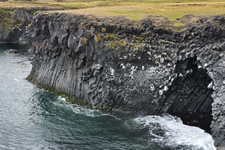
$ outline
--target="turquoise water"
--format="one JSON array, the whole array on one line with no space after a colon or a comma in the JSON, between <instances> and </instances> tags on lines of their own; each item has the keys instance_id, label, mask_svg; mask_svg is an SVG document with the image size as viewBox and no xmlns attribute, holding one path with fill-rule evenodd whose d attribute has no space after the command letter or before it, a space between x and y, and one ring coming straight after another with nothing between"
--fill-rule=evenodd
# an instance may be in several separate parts
<instances>
[{"instance_id":1,"label":"turquoise water","mask_svg":"<svg viewBox=\"0 0 225 150\"><path fill-rule=\"evenodd\" d=\"M31 70L31 65L29 59L31 57L27 52L29 46L23 45L11 45L1 44L0 47L0 131L0 150L77 150L96 150L100 149L111 150L121 150L125 149L132 150L171 150L176 149L211 150L215 149L212 137L199 128L183 125L180 119L169 115L157 116L132 116L120 111L106 112L90 110L79 106L70 104L63 98L47 91L38 88L34 85L30 83L25 79ZM4 51L12 48L22 51L18 54L6 54Z\"/></svg>"}]
</instances>

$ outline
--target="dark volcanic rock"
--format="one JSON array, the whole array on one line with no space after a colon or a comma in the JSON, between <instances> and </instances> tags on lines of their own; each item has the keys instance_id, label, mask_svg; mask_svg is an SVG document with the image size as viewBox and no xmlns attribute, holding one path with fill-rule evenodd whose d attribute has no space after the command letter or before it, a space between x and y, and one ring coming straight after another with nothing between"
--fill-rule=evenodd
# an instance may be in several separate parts
<instances>
[{"instance_id":1,"label":"dark volcanic rock","mask_svg":"<svg viewBox=\"0 0 225 150\"><path fill-rule=\"evenodd\" d=\"M11 49L4 51L4 53L20 53L20 51L14 49Z\"/></svg>"},{"instance_id":2,"label":"dark volcanic rock","mask_svg":"<svg viewBox=\"0 0 225 150\"><path fill-rule=\"evenodd\" d=\"M74 102L88 105L94 109L110 110L119 108L133 113L144 114L155 114L168 113L179 116L187 124L199 126L212 133L216 146L223 146L225 143L225 116L224 112L225 108L225 77L224 34L224 22L218 24L218 19L223 20L225 16L217 16L205 19L200 25L191 27L181 32L177 32L153 25L153 21L148 18L143 20L136 24L128 20L125 22L117 21L109 22L110 19L104 18L97 18L92 16L57 14L40 14L35 16L33 21L29 29L29 33L32 38L33 44L31 51L34 55L32 63L33 67L31 72L27 79L32 82L42 87L64 93L74 98Z\"/></svg>"},{"instance_id":3,"label":"dark volcanic rock","mask_svg":"<svg viewBox=\"0 0 225 150\"><path fill-rule=\"evenodd\" d=\"M42 11L52 10L52 8L45 8L35 7L33 8L2 8L0 11L0 42L13 43L19 43L24 44L31 43L30 39L27 35L28 33L27 28L29 27L35 13L35 12Z\"/></svg>"}]
</instances>

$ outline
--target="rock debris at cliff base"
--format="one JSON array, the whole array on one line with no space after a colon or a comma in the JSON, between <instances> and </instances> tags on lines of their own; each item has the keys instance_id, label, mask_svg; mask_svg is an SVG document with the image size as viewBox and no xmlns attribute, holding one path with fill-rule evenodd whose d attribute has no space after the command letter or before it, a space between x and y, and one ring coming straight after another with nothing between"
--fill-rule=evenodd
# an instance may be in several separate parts
<instances>
[{"instance_id":1,"label":"rock debris at cliff base","mask_svg":"<svg viewBox=\"0 0 225 150\"><path fill-rule=\"evenodd\" d=\"M178 32L154 25L153 21L149 18L141 20L137 23L131 21L123 17L119 17L113 20L91 16L79 15L56 14L39 14L35 16L29 29L29 35L32 39L32 47L31 51L34 55L32 63L33 67L31 72L27 79L32 82L42 87L66 94L74 98L74 102L90 106L93 109L109 110L114 109L120 109L139 114L153 114L170 113L182 117L193 114L197 114L201 119L200 124L204 121L208 123L207 128L211 127L211 132L217 146L223 146L225 139L225 127L224 116L225 105L224 101L225 69L225 59L224 55L225 45L225 31L224 16L203 17L198 20L200 23L187 27L185 31ZM191 123L195 123L193 119Z\"/></svg>"}]
</instances>

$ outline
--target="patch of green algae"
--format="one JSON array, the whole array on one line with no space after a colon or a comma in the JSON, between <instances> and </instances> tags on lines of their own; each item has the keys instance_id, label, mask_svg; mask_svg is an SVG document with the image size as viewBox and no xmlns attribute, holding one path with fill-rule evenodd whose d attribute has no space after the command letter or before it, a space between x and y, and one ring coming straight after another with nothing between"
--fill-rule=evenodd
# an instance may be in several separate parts
<instances>
[{"instance_id":1,"label":"patch of green algae","mask_svg":"<svg viewBox=\"0 0 225 150\"><path fill-rule=\"evenodd\" d=\"M91 109L93 109L91 105L90 105L86 102L82 100L80 100L75 96L71 97L73 96L70 96L67 94L63 92L60 92L56 90L52 87L48 85L34 83L33 79L30 74L26 79L30 82L36 84L38 88L43 89L50 92L55 93L55 94L64 98L65 98L68 103L73 104L77 104L81 106L86 106Z\"/></svg>"}]
</instances>

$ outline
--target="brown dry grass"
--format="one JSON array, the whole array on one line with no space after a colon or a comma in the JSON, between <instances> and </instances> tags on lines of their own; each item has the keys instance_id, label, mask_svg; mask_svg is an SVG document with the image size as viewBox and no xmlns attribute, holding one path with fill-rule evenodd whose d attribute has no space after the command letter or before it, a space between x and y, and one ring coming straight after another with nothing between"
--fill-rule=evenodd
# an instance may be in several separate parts
<instances>
[{"instance_id":1,"label":"brown dry grass","mask_svg":"<svg viewBox=\"0 0 225 150\"><path fill-rule=\"evenodd\" d=\"M18 2L0 2L0 8L21 8L23 7L28 8L37 7L41 7L56 8L64 8L62 7L49 4L45 5L47 4L30 3L24 2L26 3Z\"/></svg>"},{"instance_id":2,"label":"brown dry grass","mask_svg":"<svg viewBox=\"0 0 225 150\"><path fill-rule=\"evenodd\" d=\"M133 20L139 20L147 16L152 15L161 15L166 17L173 22L176 27L180 27L184 24L177 18L182 18L183 16L191 14L196 15L212 15L225 14L225 0L198 0L197 2L194 0L128 0L91 0L93 1L87 0L67 0L72 2L55 2L55 0L48 0L49 2L42 0L36 0L39 2L0 2L0 7L55 7L69 9L74 9L72 10L56 11L59 12L65 13L86 14L90 14L102 17L109 16L123 15ZM86 9L78 9L80 8L88 8Z\"/></svg>"},{"instance_id":3,"label":"brown dry grass","mask_svg":"<svg viewBox=\"0 0 225 150\"><path fill-rule=\"evenodd\" d=\"M135 2L125 3L125 2L120 4L120 6L109 6L99 7L84 9L71 10L59 11L58 12L74 13L81 14L91 14L104 17L105 16L109 16L124 15L133 20L139 20L149 15L161 15L171 19L169 20L177 24L178 27L182 23L178 22L178 18L182 18L184 16L189 14L200 15L212 15L225 14L225 2L197 2L189 3L191 2L185 3L145 3Z\"/></svg>"}]
</instances>

